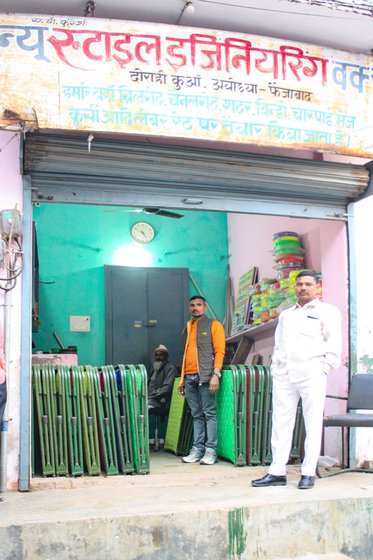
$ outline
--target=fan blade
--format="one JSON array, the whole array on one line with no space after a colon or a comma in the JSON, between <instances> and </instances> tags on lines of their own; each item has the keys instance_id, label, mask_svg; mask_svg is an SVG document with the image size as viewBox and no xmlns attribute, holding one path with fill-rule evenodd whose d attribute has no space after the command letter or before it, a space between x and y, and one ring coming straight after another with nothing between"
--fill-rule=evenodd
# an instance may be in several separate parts
<instances>
[{"instance_id":1,"label":"fan blade","mask_svg":"<svg viewBox=\"0 0 373 560\"><path fill-rule=\"evenodd\" d=\"M180 218L184 217L184 215L174 212L158 208L148 207L149 208L144 208L143 211L148 214L153 214L166 217L179 219Z\"/></svg>"}]
</instances>

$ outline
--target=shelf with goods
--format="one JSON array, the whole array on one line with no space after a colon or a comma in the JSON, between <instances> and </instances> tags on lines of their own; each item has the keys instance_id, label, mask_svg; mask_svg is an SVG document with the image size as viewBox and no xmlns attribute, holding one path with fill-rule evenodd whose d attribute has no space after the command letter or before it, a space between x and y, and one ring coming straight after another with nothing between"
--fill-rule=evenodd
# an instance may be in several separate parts
<instances>
[{"instance_id":1,"label":"shelf with goods","mask_svg":"<svg viewBox=\"0 0 373 560\"><path fill-rule=\"evenodd\" d=\"M305 250L302 245L301 237L298 233L291 231L280 231L272 235L273 247L273 255L275 263L276 277L264 277L259 281L255 281L259 276L259 269L255 265L244 275L239 279L237 303L234 310L232 334L226 340L228 345L232 344L228 353L232 364L244 363L252 348L255 341L264 333L273 334L278 322L278 317L281 312L295 304L297 300L295 289L296 279L300 271L305 269ZM253 279L251 285L249 279Z\"/></svg>"},{"instance_id":2,"label":"shelf with goods","mask_svg":"<svg viewBox=\"0 0 373 560\"><path fill-rule=\"evenodd\" d=\"M278 323L278 318L259 324L260 325L252 325L241 331L231 335L225 339L227 344L238 343L231 361L231 364L244 364L251 349L255 342L256 337L264 333L274 331Z\"/></svg>"}]
</instances>

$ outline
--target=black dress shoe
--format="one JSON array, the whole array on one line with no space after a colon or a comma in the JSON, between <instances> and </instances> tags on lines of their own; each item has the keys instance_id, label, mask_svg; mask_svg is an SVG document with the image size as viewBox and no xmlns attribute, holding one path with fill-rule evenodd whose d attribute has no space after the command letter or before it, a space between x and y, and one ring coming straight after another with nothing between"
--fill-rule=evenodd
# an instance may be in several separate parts
<instances>
[{"instance_id":1,"label":"black dress shoe","mask_svg":"<svg viewBox=\"0 0 373 560\"><path fill-rule=\"evenodd\" d=\"M259 479L251 481L251 485L254 487L279 486L283 486L287 484L286 476L277 476L270 474L268 474L263 477Z\"/></svg>"},{"instance_id":2,"label":"black dress shoe","mask_svg":"<svg viewBox=\"0 0 373 560\"><path fill-rule=\"evenodd\" d=\"M309 489L314 487L315 480L315 476L310 476L302 475L300 480L298 484L298 488L301 489Z\"/></svg>"}]
</instances>

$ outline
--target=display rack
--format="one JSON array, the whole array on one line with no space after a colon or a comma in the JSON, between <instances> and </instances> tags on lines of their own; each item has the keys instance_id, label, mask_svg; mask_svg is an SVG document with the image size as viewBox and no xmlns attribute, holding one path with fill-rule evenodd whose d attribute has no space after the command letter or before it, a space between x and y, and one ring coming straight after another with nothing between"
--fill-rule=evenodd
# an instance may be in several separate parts
<instances>
[{"instance_id":1,"label":"display rack","mask_svg":"<svg viewBox=\"0 0 373 560\"><path fill-rule=\"evenodd\" d=\"M278 323L278 318L277 318L255 326L251 326L244 330L226 338L226 344L235 343L239 343L232 359L231 364L244 364L249 353L258 335L275 329Z\"/></svg>"}]
</instances>

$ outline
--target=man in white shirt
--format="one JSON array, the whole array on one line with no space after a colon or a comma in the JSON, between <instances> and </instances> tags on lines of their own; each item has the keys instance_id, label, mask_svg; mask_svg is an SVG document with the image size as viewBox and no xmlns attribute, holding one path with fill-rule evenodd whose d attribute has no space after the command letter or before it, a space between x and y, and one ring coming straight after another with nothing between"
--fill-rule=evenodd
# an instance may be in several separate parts
<instances>
[{"instance_id":1,"label":"man in white shirt","mask_svg":"<svg viewBox=\"0 0 373 560\"><path fill-rule=\"evenodd\" d=\"M341 353L341 314L335 306L322 302L317 298L318 280L315 272L306 270L299 273L297 277L295 287L298 303L280 314L279 322L275 334L275 344L271 368L273 379L273 407L271 443L272 451L272 461L267 475L260 479L253 480L251 484L255 487L286 485L286 467L289 457L298 401L302 397L302 407L306 432L304 457L301 468L301 478L298 485L298 489L308 489L314 486L316 468L321 446L327 374L339 365Z\"/></svg>"}]
</instances>

